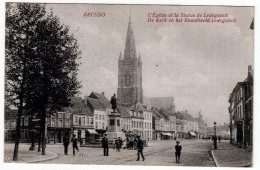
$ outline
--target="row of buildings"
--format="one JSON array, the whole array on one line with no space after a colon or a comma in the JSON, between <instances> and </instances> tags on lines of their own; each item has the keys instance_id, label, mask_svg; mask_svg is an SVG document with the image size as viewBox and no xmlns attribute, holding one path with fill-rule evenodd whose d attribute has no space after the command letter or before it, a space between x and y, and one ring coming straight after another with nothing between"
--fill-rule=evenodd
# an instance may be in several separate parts
<instances>
[{"instance_id":1,"label":"row of buildings","mask_svg":"<svg viewBox=\"0 0 260 170\"><path fill-rule=\"evenodd\" d=\"M187 111L175 112L172 103L166 107L161 107L159 108L147 106L139 102L138 102L129 107L118 104L117 111L120 115L120 122L117 123L125 134L130 137L136 135L140 135L145 140L159 140L179 138L202 138L206 136L206 131L207 125L203 120L200 112L198 118L193 118ZM93 92L84 98L77 97L73 98L71 107L63 108L54 115L49 115L47 119L47 141L51 143L61 143L63 138L67 134L71 135L75 134L82 144L89 143L94 143L105 133L106 133L109 122L109 114L111 114L112 110L109 100L105 97L104 93L99 93ZM24 114L22 117L21 126L21 141L28 142L30 141L32 132L40 129L39 125L37 125L37 118L32 118L28 115ZM6 107L5 112L5 140L9 141L13 140L15 134L16 114L16 110ZM170 98L173 102L173 97L162 97L156 99L152 98L151 100L163 101L167 102Z\"/></svg>"},{"instance_id":2,"label":"row of buildings","mask_svg":"<svg viewBox=\"0 0 260 170\"><path fill-rule=\"evenodd\" d=\"M130 16L128 24L124 53L120 52L118 62L118 86L117 91L118 103L117 112L121 116L116 121L116 129L120 128L127 136L139 135L146 140L157 140L179 138L202 138L206 136L206 123L204 122L200 113L198 118L192 117L187 111L175 112L174 97L164 97L146 98L143 96L142 79L142 62L140 54L137 56L132 22ZM77 98L72 99L72 107L63 108L55 114L48 117L47 124L47 142L62 142L62 139L65 134L74 134L79 138L82 143L91 143L96 141L102 134L106 133L108 127L115 125L115 121L109 120L112 111L110 103L103 93L97 93L93 92L88 96L81 98ZM34 133L39 127L37 124L37 118L31 117L25 115L22 119L22 134L21 139L25 141L29 139L30 130ZM7 108L5 117L6 121L6 140L11 140L15 125L15 114L11 114L13 111Z\"/></svg>"},{"instance_id":3,"label":"row of buildings","mask_svg":"<svg viewBox=\"0 0 260 170\"><path fill-rule=\"evenodd\" d=\"M237 83L232 92L230 95L229 100L230 105L229 107L230 123L229 128L230 126L230 142L241 147L245 147L252 146L253 144L253 69L251 65L249 65L248 68L248 73L247 77L244 81L240 82Z\"/></svg>"}]
</instances>

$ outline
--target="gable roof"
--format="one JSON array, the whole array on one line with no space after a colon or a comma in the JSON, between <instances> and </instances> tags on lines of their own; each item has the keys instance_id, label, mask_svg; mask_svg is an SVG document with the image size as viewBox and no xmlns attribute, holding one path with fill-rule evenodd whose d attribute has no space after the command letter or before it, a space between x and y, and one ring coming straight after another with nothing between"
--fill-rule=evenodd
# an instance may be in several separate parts
<instances>
[{"instance_id":1,"label":"gable roof","mask_svg":"<svg viewBox=\"0 0 260 170\"><path fill-rule=\"evenodd\" d=\"M104 94L99 93L95 92L92 92L89 97L92 98L98 99L106 108L112 108L110 102L104 95Z\"/></svg>"},{"instance_id":2,"label":"gable roof","mask_svg":"<svg viewBox=\"0 0 260 170\"><path fill-rule=\"evenodd\" d=\"M94 114L93 112L87 104L86 101L79 97L76 97L72 98L71 102L71 106L69 107L63 107L61 111L68 113L78 114L90 116L93 116Z\"/></svg>"},{"instance_id":3,"label":"gable roof","mask_svg":"<svg viewBox=\"0 0 260 170\"><path fill-rule=\"evenodd\" d=\"M122 106L123 105L118 105L117 108L118 112L120 113L122 117L126 117L127 118L131 117L129 112L126 107Z\"/></svg>"},{"instance_id":4,"label":"gable roof","mask_svg":"<svg viewBox=\"0 0 260 170\"><path fill-rule=\"evenodd\" d=\"M182 119L192 121L198 121L194 118L192 118L194 117L190 115L187 110L185 111L183 111L179 112L179 111L175 113L176 118L178 119Z\"/></svg>"},{"instance_id":5,"label":"gable roof","mask_svg":"<svg viewBox=\"0 0 260 170\"><path fill-rule=\"evenodd\" d=\"M152 108L152 113L155 118L160 118L158 119L163 118L165 117L158 111L158 110L154 108L153 110Z\"/></svg>"},{"instance_id":6,"label":"gable roof","mask_svg":"<svg viewBox=\"0 0 260 170\"><path fill-rule=\"evenodd\" d=\"M85 99L87 103L87 105L91 107L92 110L106 110L106 108L98 99L87 97L85 97Z\"/></svg>"},{"instance_id":7,"label":"gable roof","mask_svg":"<svg viewBox=\"0 0 260 170\"><path fill-rule=\"evenodd\" d=\"M146 110L140 102L135 103L137 104L132 105L129 109L130 110L138 111L142 111Z\"/></svg>"}]
</instances>

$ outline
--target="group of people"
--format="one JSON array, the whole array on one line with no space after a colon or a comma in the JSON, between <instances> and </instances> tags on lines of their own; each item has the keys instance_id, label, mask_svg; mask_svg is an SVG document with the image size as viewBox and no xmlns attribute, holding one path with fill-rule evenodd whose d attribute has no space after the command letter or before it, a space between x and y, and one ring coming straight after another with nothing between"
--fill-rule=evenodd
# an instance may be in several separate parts
<instances>
[{"instance_id":1,"label":"group of people","mask_svg":"<svg viewBox=\"0 0 260 170\"><path fill-rule=\"evenodd\" d=\"M64 154L67 155L68 155L68 147L70 142L68 134L67 133L63 139L64 150ZM73 148L73 156L75 156L75 151L76 149L79 155L79 151L78 147L77 142L78 141L75 134L74 134L72 139L71 140Z\"/></svg>"},{"instance_id":2,"label":"group of people","mask_svg":"<svg viewBox=\"0 0 260 170\"><path fill-rule=\"evenodd\" d=\"M144 144L140 137L141 136L137 136L137 151L138 149L137 156L137 160L135 161L139 161L140 159L140 154L142 157L142 161L146 160L145 159L143 153ZM104 149L104 156L109 156L109 148L108 141L106 133L102 139L102 146ZM114 147L116 148L116 152L120 152L121 146L122 148L123 141L121 137L119 137L119 138L115 140Z\"/></svg>"},{"instance_id":3,"label":"group of people","mask_svg":"<svg viewBox=\"0 0 260 170\"><path fill-rule=\"evenodd\" d=\"M144 145L143 141L138 134L136 142L137 152L137 160L135 161L139 161L140 159L140 154L143 162L145 159L145 158L143 154ZM102 146L104 150L103 151L104 156L109 156L109 144L108 139L106 133L102 139ZM176 163L180 163L180 159L182 147L179 141L176 141L175 149L175 153ZM63 137L64 153L66 155L68 155L68 147L70 142L69 138L70 137L66 134L64 138ZM73 148L73 156L75 156L75 151L76 149L79 155L79 150L78 148L76 135L74 134L72 139L71 140ZM121 137L119 137L119 138L115 140L115 144L114 145L116 149L117 153L118 151L119 153L122 146L123 141Z\"/></svg>"},{"instance_id":4,"label":"group of people","mask_svg":"<svg viewBox=\"0 0 260 170\"><path fill-rule=\"evenodd\" d=\"M115 140L114 148L115 147L116 148L116 152L120 152L121 147L122 149L123 141L121 137L117 137L119 138Z\"/></svg>"}]
</instances>

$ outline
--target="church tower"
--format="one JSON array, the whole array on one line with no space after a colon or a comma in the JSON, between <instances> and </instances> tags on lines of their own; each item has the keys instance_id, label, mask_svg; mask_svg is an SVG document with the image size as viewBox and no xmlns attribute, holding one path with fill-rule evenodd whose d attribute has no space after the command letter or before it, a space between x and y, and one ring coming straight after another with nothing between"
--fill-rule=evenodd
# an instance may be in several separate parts
<instances>
[{"instance_id":1,"label":"church tower","mask_svg":"<svg viewBox=\"0 0 260 170\"><path fill-rule=\"evenodd\" d=\"M126 38L124 54L123 53L123 57L120 51L120 53L118 63L118 80L117 99L118 97L120 103L126 106L132 106L135 102L139 102L143 103L143 99L142 78L142 65L140 53L138 59L137 57L135 43L132 25L131 18L130 16L129 20Z\"/></svg>"}]
</instances>

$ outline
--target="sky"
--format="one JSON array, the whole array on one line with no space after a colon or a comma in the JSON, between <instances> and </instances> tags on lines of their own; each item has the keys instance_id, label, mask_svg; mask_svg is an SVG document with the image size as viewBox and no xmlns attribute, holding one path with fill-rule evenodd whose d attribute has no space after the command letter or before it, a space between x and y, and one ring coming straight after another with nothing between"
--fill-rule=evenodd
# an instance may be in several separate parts
<instances>
[{"instance_id":1,"label":"sky","mask_svg":"<svg viewBox=\"0 0 260 170\"><path fill-rule=\"evenodd\" d=\"M78 78L82 83L81 97L88 95L93 91L101 93L105 92L106 97L109 98L117 91L118 58L121 50L123 55L129 17L131 12L132 22L137 54L141 56L143 66L143 91L145 97L164 97L173 96L174 98L177 111L188 110L193 116L197 117L200 110L209 127L213 125L214 120L220 125L229 122L228 103L229 96L237 82L243 81L247 76L248 65L253 65L254 60L253 55L254 47L253 30L249 29L252 20L254 15L254 8L250 7L228 7L206 6L188 6L144 5L107 5L73 4L46 4L47 11L51 11L60 18L61 23L70 27L70 32L78 41L79 46L82 53L79 61L80 65L79 69ZM148 14L153 12L160 13L228 13L228 16L236 18L237 23L169 23L147 22ZM106 17L84 17L84 12L104 12Z\"/></svg>"}]
</instances>

